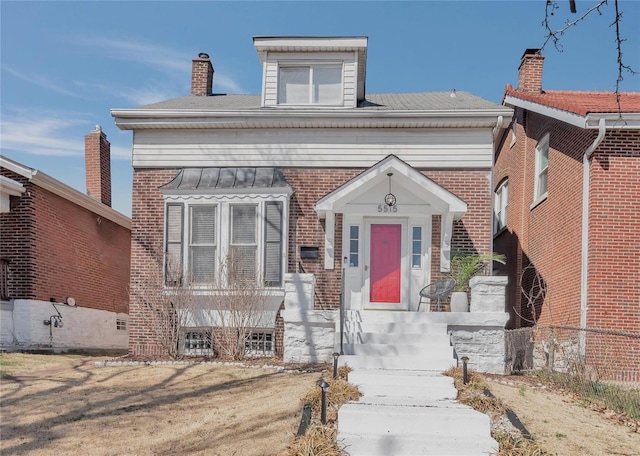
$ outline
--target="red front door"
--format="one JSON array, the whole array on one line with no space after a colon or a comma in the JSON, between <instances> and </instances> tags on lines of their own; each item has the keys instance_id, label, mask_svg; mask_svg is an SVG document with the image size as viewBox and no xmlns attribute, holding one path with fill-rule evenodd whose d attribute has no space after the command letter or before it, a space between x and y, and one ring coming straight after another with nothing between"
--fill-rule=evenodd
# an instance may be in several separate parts
<instances>
[{"instance_id":1,"label":"red front door","mask_svg":"<svg viewBox=\"0 0 640 456\"><path fill-rule=\"evenodd\" d=\"M370 254L370 301L374 303L400 303L401 277L401 224L371 224L371 231Z\"/></svg>"}]
</instances>

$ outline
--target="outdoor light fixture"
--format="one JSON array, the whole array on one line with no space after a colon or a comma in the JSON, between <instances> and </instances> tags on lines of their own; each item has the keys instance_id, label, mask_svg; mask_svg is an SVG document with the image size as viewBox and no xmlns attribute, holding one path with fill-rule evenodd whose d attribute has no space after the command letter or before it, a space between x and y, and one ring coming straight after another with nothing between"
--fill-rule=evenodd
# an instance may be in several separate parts
<instances>
[{"instance_id":1,"label":"outdoor light fixture","mask_svg":"<svg viewBox=\"0 0 640 456\"><path fill-rule=\"evenodd\" d=\"M384 200L385 204L390 207L394 207L396 204L396 197L391 191L391 178L394 174L390 171L387 175L389 179L389 192L385 195Z\"/></svg>"},{"instance_id":2,"label":"outdoor light fixture","mask_svg":"<svg viewBox=\"0 0 640 456\"><path fill-rule=\"evenodd\" d=\"M326 394L328 389L330 385L324 379L320 379L317 384L321 388L322 392L321 399L321 422L323 425L326 424L326 417L327 403Z\"/></svg>"},{"instance_id":3,"label":"outdoor light fixture","mask_svg":"<svg viewBox=\"0 0 640 456\"><path fill-rule=\"evenodd\" d=\"M332 356L333 356L333 378L336 379L337 377L338 371L337 362L338 364L338 359L340 355L340 353L336 352L334 352Z\"/></svg>"},{"instance_id":4,"label":"outdoor light fixture","mask_svg":"<svg viewBox=\"0 0 640 456\"><path fill-rule=\"evenodd\" d=\"M463 384L465 384L465 386L468 382L468 374L467 367L469 359L467 356L462 356L461 359L463 363Z\"/></svg>"}]
</instances>

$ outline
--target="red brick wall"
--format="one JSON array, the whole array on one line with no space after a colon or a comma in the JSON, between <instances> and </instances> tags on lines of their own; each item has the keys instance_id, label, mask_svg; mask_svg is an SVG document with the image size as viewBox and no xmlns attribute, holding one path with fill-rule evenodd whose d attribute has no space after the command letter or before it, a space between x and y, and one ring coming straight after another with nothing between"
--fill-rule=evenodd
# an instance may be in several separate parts
<instances>
[{"instance_id":1,"label":"red brick wall","mask_svg":"<svg viewBox=\"0 0 640 456\"><path fill-rule=\"evenodd\" d=\"M300 262L305 272L316 274L316 308L334 309L339 307L342 240L342 216L337 214L335 232L335 270L324 270L324 221L319 219L314 207L318 200L349 180L361 173L363 169L297 169L282 169L286 179L295 190L291 200L289 222L289 253L288 272L298 272ZM135 169L134 176L131 281L132 296L130 308L130 352L141 355L151 355L160 353L143 307L134 297L136 288L145 278L149 265L156 261L158 252L162 252L164 221L164 201L158 188L172 179L176 170L159 170ZM432 170L424 171L426 175L464 200L469 204L469 212L454 226L453 247L460 246L471 251L488 252L491 228L489 170ZM439 252L440 240L438 223L433 232L434 267L439 275ZM300 246L318 247L320 258L300 260ZM276 347L281 348L281 326L276 327Z\"/></svg>"},{"instance_id":2,"label":"red brick wall","mask_svg":"<svg viewBox=\"0 0 640 456\"><path fill-rule=\"evenodd\" d=\"M525 123L522 111L518 109L517 144L510 149L510 132L500 148L496 158L495 179L496 188L503 177L509 177L508 228L495 238L495 250L508 253L508 261L516 260L515 267L508 267L510 279L518 277L522 268L529 260L540 273L547 287L547 297L538 312L540 324L580 326L580 300L582 189L582 155L595 138L597 131L585 131L529 112ZM638 332L640 328L640 284L636 278L640 246L640 132L628 131L607 131L604 141L593 155L590 173L589 234L587 302L587 327L618 331ZM546 133L550 133L548 198L532 209L534 152L537 141ZM596 363L603 356L616 358L616 353L640 352L640 344L637 339L617 337L605 347L594 345L593 338L587 337L587 358ZM618 379L637 380L639 373L626 367L609 374ZM519 290L508 288L508 305L519 306ZM514 318L510 326L528 326L530 322ZM522 314L528 316L523 303ZM608 365L619 365L619 360Z\"/></svg>"},{"instance_id":3,"label":"red brick wall","mask_svg":"<svg viewBox=\"0 0 640 456\"><path fill-rule=\"evenodd\" d=\"M496 188L505 177L509 178L508 228L496 236L494 247L496 251L507 254L509 280L517 285L508 287L507 304L512 315L509 327L529 326L536 320L541 324L551 324L578 325L580 318L580 280L582 177L582 154L596 136L594 132L585 130L530 112L525 114L518 109L517 141L514 147L510 147L512 133L508 133L497 154L494 178ZM549 136L548 197L534 207L535 149L538 143L547 133ZM544 303L540 302L533 308L527 306L527 298L521 295L520 280L523 269L530 264L535 268L529 270L521 287L531 292L531 280L536 272L546 286L547 291Z\"/></svg>"},{"instance_id":4,"label":"red brick wall","mask_svg":"<svg viewBox=\"0 0 640 456\"><path fill-rule=\"evenodd\" d=\"M593 155L590 174L588 304L588 326L593 327L640 332L640 282L638 275L640 256L640 131L608 131L604 140Z\"/></svg>"},{"instance_id":5,"label":"red brick wall","mask_svg":"<svg viewBox=\"0 0 640 456\"><path fill-rule=\"evenodd\" d=\"M74 297L78 306L123 313L128 313L128 291L130 247L130 234L129 230L28 182L22 177L3 169L2 174L22 183L28 189L21 197L12 198L12 211L0 216L0 250L3 259L9 260L9 295L16 299L34 299L46 301L53 297L62 302L68 296Z\"/></svg>"},{"instance_id":6,"label":"red brick wall","mask_svg":"<svg viewBox=\"0 0 640 456\"><path fill-rule=\"evenodd\" d=\"M131 257L131 296L129 318L129 351L134 354L141 355L164 355L162 348L158 346L150 323L151 319L143 305L137 297L141 287L147 287L150 280L161 280L161 271L149 272L154 265L159 265L158 260L162 254L164 229L164 201L158 188L172 179L175 175L176 170L158 170L134 169L133 179L132 226ZM162 283L157 284L161 287Z\"/></svg>"}]
</instances>

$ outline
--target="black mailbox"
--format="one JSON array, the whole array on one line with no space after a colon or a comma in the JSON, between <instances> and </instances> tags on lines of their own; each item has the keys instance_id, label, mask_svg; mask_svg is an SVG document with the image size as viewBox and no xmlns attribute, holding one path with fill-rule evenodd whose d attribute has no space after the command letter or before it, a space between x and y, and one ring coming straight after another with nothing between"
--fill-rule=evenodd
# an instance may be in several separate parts
<instances>
[{"instance_id":1,"label":"black mailbox","mask_svg":"<svg viewBox=\"0 0 640 456\"><path fill-rule=\"evenodd\" d=\"M303 245L300 249L300 258L303 259L318 259L319 257L319 251L318 247L304 246Z\"/></svg>"}]
</instances>

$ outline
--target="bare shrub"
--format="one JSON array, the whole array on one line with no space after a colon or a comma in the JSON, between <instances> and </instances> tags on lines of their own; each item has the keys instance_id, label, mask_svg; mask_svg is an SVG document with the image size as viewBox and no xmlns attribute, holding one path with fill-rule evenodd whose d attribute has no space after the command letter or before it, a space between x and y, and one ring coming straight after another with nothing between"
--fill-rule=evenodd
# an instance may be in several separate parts
<instances>
[{"instance_id":1,"label":"bare shrub","mask_svg":"<svg viewBox=\"0 0 640 456\"><path fill-rule=\"evenodd\" d=\"M166 269L166 277L172 286L165 286L165 276L163 276L163 254L157 254L146 265L140 280L136 282L130 294L130 298L140 303L143 311L144 322L150 327L158 345L166 355L174 359L181 356L180 343L184 330L189 324L195 303L192 291L183 285L182 275L177 273L179 266L167 260Z\"/></svg>"},{"instance_id":2,"label":"bare shrub","mask_svg":"<svg viewBox=\"0 0 640 456\"><path fill-rule=\"evenodd\" d=\"M275 340L252 340L252 334L261 328L272 328L274 322L267 320L271 314L267 312L268 304L272 294L262 283L261 277L255 272L255 268L243 261L241 253L232 250L217 272L213 286L214 294L207 299L209 304L210 322L214 336L214 342L218 355L224 358L237 360L244 359L258 345L275 344Z\"/></svg>"}]
</instances>

